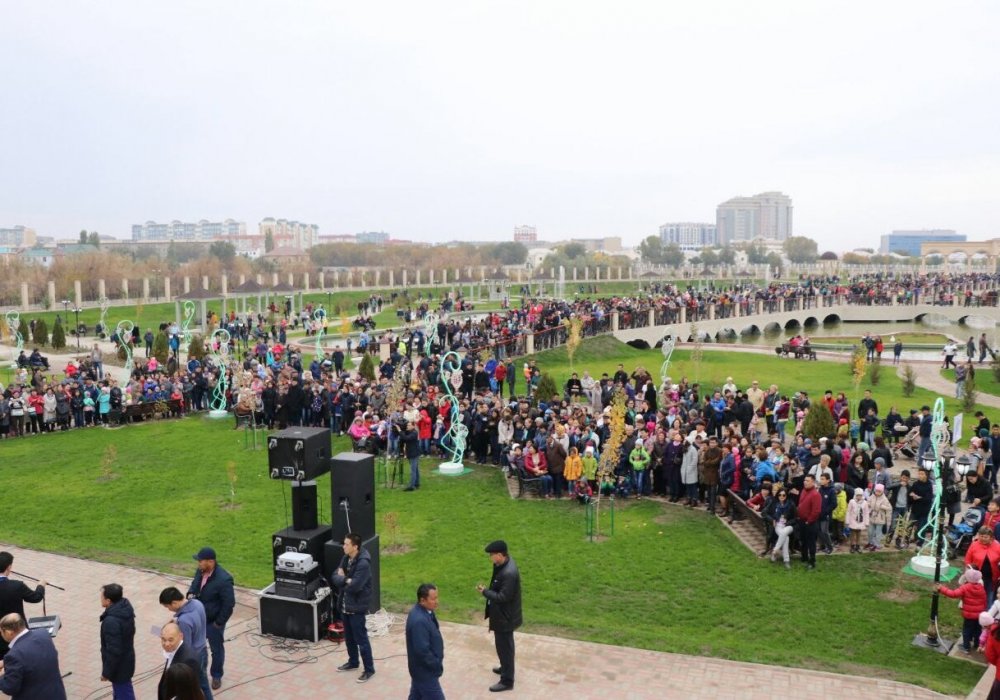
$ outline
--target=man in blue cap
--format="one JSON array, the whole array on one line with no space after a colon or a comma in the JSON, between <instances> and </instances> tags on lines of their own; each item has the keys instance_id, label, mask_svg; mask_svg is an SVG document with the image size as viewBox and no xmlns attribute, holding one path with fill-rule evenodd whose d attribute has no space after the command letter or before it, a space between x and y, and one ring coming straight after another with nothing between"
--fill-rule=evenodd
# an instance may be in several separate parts
<instances>
[{"instance_id":1,"label":"man in blue cap","mask_svg":"<svg viewBox=\"0 0 1000 700\"><path fill-rule=\"evenodd\" d=\"M187 599L196 598L204 605L207 626L206 631L207 640L211 654L211 662L210 673L212 690L219 690L224 672L225 653L224 646L225 627L234 610L235 604L234 582L232 576L218 564L215 550L210 547L204 547L192 557L199 563L187 595Z\"/></svg>"},{"instance_id":2,"label":"man in blue cap","mask_svg":"<svg viewBox=\"0 0 1000 700\"><path fill-rule=\"evenodd\" d=\"M500 675L500 681L488 688L492 692L500 692L513 689L514 685L515 657L514 630L522 625L521 587L519 573L516 565L509 555L506 541L497 540L486 545L485 552L489 554L493 567L491 584L487 587L481 584L477 585L477 589L486 599L485 617L489 620L489 630L493 630L500 666L493 668L494 672Z\"/></svg>"}]
</instances>

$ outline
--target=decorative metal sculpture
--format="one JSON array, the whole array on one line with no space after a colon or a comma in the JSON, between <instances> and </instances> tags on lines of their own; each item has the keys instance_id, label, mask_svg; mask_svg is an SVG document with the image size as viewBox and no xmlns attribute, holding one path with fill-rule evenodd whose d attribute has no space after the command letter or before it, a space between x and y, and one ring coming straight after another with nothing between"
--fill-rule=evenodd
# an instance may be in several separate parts
<instances>
[{"instance_id":1,"label":"decorative metal sculpture","mask_svg":"<svg viewBox=\"0 0 1000 700\"><path fill-rule=\"evenodd\" d=\"M324 321L326 312L322 309L317 309L313 314L313 326L315 334L315 360L322 360L325 356L325 354L322 342L325 335Z\"/></svg>"},{"instance_id":2,"label":"decorative metal sculpture","mask_svg":"<svg viewBox=\"0 0 1000 700\"><path fill-rule=\"evenodd\" d=\"M19 311L13 310L5 313L5 321L15 346L11 352L11 357L12 365L16 365L17 360L24 347L24 339L19 331L20 317Z\"/></svg>"},{"instance_id":3,"label":"decorative metal sculpture","mask_svg":"<svg viewBox=\"0 0 1000 700\"><path fill-rule=\"evenodd\" d=\"M106 318L110 305L110 301L106 296L101 296L98 301L101 312L96 333L99 337L102 333L106 334L108 329Z\"/></svg>"},{"instance_id":4,"label":"decorative metal sculpture","mask_svg":"<svg viewBox=\"0 0 1000 700\"><path fill-rule=\"evenodd\" d=\"M229 347L231 335L227 329L217 329L212 333L211 342L213 364L217 368L219 375L212 393L210 404L211 412L217 414L227 414L227 404L226 391L228 382L226 374L229 362Z\"/></svg>"},{"instance_id":5,"label":"decorative metal sculpture","mask_svg":"<svg viewBox=\"0 0 1000 700\"><path fill-rule=\"evenodd\" d=\"M674 336L668 335L663 338L661 348L664 359L660 369L661 379L661 384L666 382L669 377L668 373L671 355L675 348L676 340Z\"/></svg>"},{"instance_id":6,"label":"decorative metal sculpture","mask_svg":"<svg viewBox=\"0 0 1000 700\"><path fill-rule=\"evenodd\" d=\"M430 312L425 315L423 323L424 341L424 351L425 355L430 356L433 342L433 338L437 335L437 328L440 318L436 313Z\"/></svg>"},{"instance_id":7,"label":"decorative metal sculpture","mask_svg":"<svg viewBox=\"0 0 1000 700\"><path fill-rule=\"evenodd\" d=\"M460 419L459 402L456 392L461 388L463 381L461 369L461 359L455 351L448 351L442 359L441 368L445 389L451 405L451 415L450 426L443 441L445 452L449 455L448 464L462 465L468 431Z\"/></svg>"},{"instance_id":8,"label":"decorative metal sculpture","mask_svg":"<svg viewBox=\"0 0 1000 700\"><path fill-rule=\"evenodd\" d=\"M924 544L916 554L934 557L941 525L941 511L943 504L943 492L941 476L941 460L943 448L947 446L949 438L944 416L944 402L942 398L938 398L935 402L932 414L932 420L931 443L934 456L933 472L931 478L933 485L933 499L931 509L925 524L918 532L918 537L923 540ZM947 538L941 538L944 542L941 558L947 561Z\"/></svg>"},{"instance_id":9,"label":"decorative metal sculpture","mask_svg":"<svg viewBox=\"0 0 1000 700\"><path fill-rule=\"evenodd\" d=\"M196 307L193 301L188 300L184 302L184 316L181 327L182 341L186 349L190 345L193 335L190 330L190 326L196 314Z\"/></svg>"},{"instance_id":10,"label":"decorative metal sculpture","mask_svg":"<svg viewBox=\"0 0 1000 700\"><path fill-rule=\"evenodd\" d=\"M132 371L134 367L133 354L132 348L130 342L135 325L132 321L127 319L118 322L115 332L115 337L120 348L123 352L125 356L125 369L127 376L131 377Z\"/></svg>"}]
</instances>

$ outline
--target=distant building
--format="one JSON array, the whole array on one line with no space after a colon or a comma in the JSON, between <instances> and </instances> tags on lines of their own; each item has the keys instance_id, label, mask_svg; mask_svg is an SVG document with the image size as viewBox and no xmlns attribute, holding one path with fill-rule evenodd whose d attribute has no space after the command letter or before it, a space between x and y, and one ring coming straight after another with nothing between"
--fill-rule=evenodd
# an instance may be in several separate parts
<instances>
[{"instance_id":1,"label":"distant building","mask_svg":"<svg viewBox=\"0 0 1000 700\"><path fill-rule=\"evenodd\" d=\"M16 248L36 246L37 240L36 232L34 229L19 225L11 228L0 228L0 246L8 246Z\"/></svg>"},{"instance_id":2,"label":"distant building","mask_svg":"<svg viewBox=\"0 0 1000 700\"><path fill-rule=\"evenodd\" d=\"M365 232L357 233L355 236L357 243L363 244L384 245L390 240L390 234L381 231L377 232L369 232Z\"/></svg>"},{"instance_id":3,"label":"distant building","mask_svg":"<svg viewBox=\"0 0 1000 700\"><path fill-rule=\"evenodd\" d=\"M660 239L665 244L675 243L684 249L691 249L717 245L717 229L715 224L707 223L677 222L664 224L659 227Z\"/></svg>"},{"instance_id":4,"label":"distant building","mask_svg":"<svg viewBox=\"0 0 1000 700\"><path fill-rule=\"evenodd\" d=\"M574 238L569 241L573 243L583 244L587 252L593 252L618 253L622 251L622 238L618 236L606 237L590 239L580 239Z\"/></svg>"},{"instance_id":5,"label":"distant building","mask_svg":"<svg viewBox=\"0 0 1000 700\"><path fill-rule=\"evenodd\" d=\"M514 242L518 242L526 244L537 242L537 230L535 226L522 225L514 227Z\"/></svg>"},{"instance_id":6,"label":"distant building","mask_svg":"<svg viewBox=\"0 0 1000 700\"><path fill-rule=\"evenodd\" d=\"M269 231L272 235L275 247L288 246L305 250L312 247L318 243L319 235L319 227L314 224L307 224L293 220L277 219L267 217L260 222L258 231L260 236L265 236Z\"/></svg>"},{"instance_id":7,"label":"distant building","mask_svg":"<svg viewBox=\"0 0 1000 700\"><path fill-rule=\"evenodd\" d=\"M322 235L318 236L317 244L345 244L343 243L355 244L358 242L356 237L354 235L340 234L336 235L332 234Z\"/></svg>"},{"instance_id":8,"label":"distant building","mask_svg":"<svg viewBox=\"0 0 1000 700\"><path fill-rule=\"evenodd\" d=\"M934 242L963 242L967 240L966 235L957 233L953 230L939 229L928 229L924 230L895 230L890 233L881 236L880 254L898 253L910 256L921 256L921 243Z\"/></svg>"},{"instance_id":9,"label":"distant building","mask_svg":"<svg viewBox=\"0 0 1000 700\"><path fill-rule=\"evenodd\" d=\"M763 238L783 241L792 236L792 199L781 192L767 192L749 197L735 197L717 206L716 221L717 243L724 245L740 241L749 241L755 238Z\"/></svg>"},{"instance_id":10,"label":"distant building","mask_svg":"<svg viewBox=\"0 0 1000 700\"><path fill-rule=\"evenodd\" d=\"M277 262L308 262L309 258L308 253L300 249L286 246L276 248L269 252L263 254L263 259L270 260Z\"/></svg>"},{"instance_id":11,"label":"distant building","mask_svg":"<svg viewBox=\"0 0 1000 700\"><path fill-rule=\"evenodd\" d=\"M167 224L159 224L153 221L132 226L132 241L209 241L247 235L245 222L240 222L230 219L220 222L210 222L204 219L195 223L183 222L175 220Z\"/></svg>"}]
</instances>

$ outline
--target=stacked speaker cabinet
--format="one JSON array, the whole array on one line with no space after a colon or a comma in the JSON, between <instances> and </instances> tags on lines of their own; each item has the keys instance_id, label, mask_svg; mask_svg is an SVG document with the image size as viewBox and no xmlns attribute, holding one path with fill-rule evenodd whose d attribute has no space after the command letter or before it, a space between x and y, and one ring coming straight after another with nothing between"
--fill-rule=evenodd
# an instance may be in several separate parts
<instances>
[{"instance_id":1,"label":"stacked speaker cabinet","mask_svg":"<svg viewBox=\"0 0 1000 700\"><path fill-rule=\"evenodd\" d=\"M331 484L332 540L326 545L324 557L324 572L328 577L339 566L343 556L342 544L346 535L352 531L362 538L362 547L371 556L372 594L369 612L374 614L380 607L380 584L379 539L376 533L375 514L375 489L374 456L366 453L345 452L335 455L330 462Z\"/></svg>"}]
</instances>

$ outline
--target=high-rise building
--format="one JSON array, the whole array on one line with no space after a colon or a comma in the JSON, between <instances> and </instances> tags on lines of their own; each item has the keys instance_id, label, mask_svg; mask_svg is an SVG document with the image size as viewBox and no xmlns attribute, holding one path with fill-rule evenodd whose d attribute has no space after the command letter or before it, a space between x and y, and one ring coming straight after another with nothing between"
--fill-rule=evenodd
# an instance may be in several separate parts
<instances>
[{"instance_id":1,"label":"high-rise building","mask_svg":"<svg viewBox=\"0 0 1000 700\"><path fill-rule=\"evenodd\" d=\"M290 247L305 250L317 244L319 235L318 225L308 224L292 220L278 219L267 217L259 223L259 236L266 236L270 231L274 241L274 247Z\"/></svg>"},{"instance_id":2,"label":"high-rise building","mask_svg":"<svg viewBox=\"0 0 1000 700\"><path fill-rule=\"evenodd\" d=\"M665 244L674 243L686 249L717 245L716 224L706 223L676 222L663 224L659 227L660 239Z\"/></svg>"},{"instance_id":3,"label":"high-rise building","mask_svg":"<svg viewBox=\"0 0 1000 700\"><path fill-rule=\"evenodd\" d=\"M533 243L537 242L537 230L535 226L522 225L514 227L514 242L526 243Z\"/></svg>"},{"instance_id":4,"label":"high-rise building","mask_svg":"<svg viewBox=\"0 0 1000 700\"><path fill-rule=\"evenodd\" d=\"M897 253L912 256L921 256L921 243L934 241L965 242L967 239L965 234L958 234L954 230L940 229L928 229L924 230L895 230L891 233L881 235L880 254Z\"/></svg>"},{"instance_id":5,"label":"high-rise building","mask_svg":"<svg viewBox=\"0 0 1000 700\"><path fill-rule=\"evenodd\" d=\"M750 197L736 197L718 205L716 215L717 243L725 245L738 241L748 241L758 237L782 241L793 235L791 198L780 192L766 192Z\"/></svg>"},{"instance_id":6,"label":"high-rise building","mask_svg":"<svg viewBox=\"0 0 1000 700\"><path fill-rule=\"evenodd\" d=\"M363 244L383 245L389 242L390 234L382 231L376 232L370 232L369 231L357 233L355 237L358 243Z\"/></svg>"},{"instance_id":7,"label":"high-rise building","mask_svg":"<svg viewBox=\"0 0 1000 700\"><path fill-rule=\"evenodd\" d=\"M20 225L9 228L0 228L0 245L14 247L30 247L35 245L37 241L36 231L32 228L27 227Z\"/></svg>"},{"instance_id":8,"label":"high-rise building","mask_svg":"<svg viewBox=\"0 0 1000 700\"><path fill-rule=\"evenodd\" d=\"M230 219L220 222L210 222L204 219L194 223L175 220L167 224L159 224L153 221L148 221L144 224L132 225L132 241L211 241L230 237L246 235L246 226L244 222L240 222Z\"/></svg>"}]
</instances>

